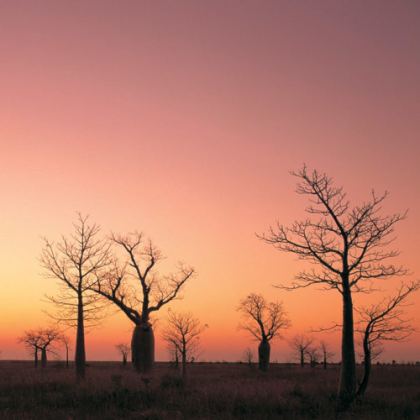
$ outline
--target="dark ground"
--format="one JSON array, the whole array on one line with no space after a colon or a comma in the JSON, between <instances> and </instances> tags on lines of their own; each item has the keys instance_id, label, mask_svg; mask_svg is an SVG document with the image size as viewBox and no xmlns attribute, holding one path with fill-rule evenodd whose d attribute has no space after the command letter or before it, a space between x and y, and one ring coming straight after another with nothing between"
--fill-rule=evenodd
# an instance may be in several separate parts
<instances>
[{"instance_id":1,"label":"dark ground","mask_svg":"<svg viewBox=\"0 0 420 420\"><path fill-rule=\"evenodd\" d=\"M338 366L331 366L325 371L319 366L315 368L286 365L271 365L269 373L263 374L245 364L212 363L190 365L188 382L184 384L179 378L175 369L164 363L158 363L150 378L143 378L132 370L129 364L125 369L116 363L90 363L87 369L87 377L84 384L76 386L73 369L66 369L63 363L50 362L49 367L35 369L30 362L0 362L0 419L7 419L147 419L292 419L310 418L334 419L335 393L338 377ZM420 366L382 365L374 366L370 387L364 400L356 403L351 412L339 418L366 419L420 419Z\"/></svg>"}]
</instances>

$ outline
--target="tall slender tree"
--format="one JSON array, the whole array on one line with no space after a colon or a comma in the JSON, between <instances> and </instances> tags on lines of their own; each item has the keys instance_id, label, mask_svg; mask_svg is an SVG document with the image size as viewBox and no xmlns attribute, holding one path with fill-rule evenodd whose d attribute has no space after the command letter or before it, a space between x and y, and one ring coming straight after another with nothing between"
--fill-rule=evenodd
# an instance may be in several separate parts
<instances>
[{"instance_id":1,"label":"tall slender tree","mask_svg":"<svg viewBox=\"0 0 420 420\"><path fill-rule=\"evenodd\" d=\"M259 341L258 351L259 369L263 371L267 371L270 363L270 352L271 348L270 343L273 338L280 337L281 329L285 329L290 326L290 322L281 302L267 302L263 296L259 294L251 293L246 298L241 301L238 309L242 314L244 318L244 322L240 326L240 328L250 333L255 339Z\"/></svg>"},{"instance_id":2,"label":"tall slender tree","mask_svg":"<svg viewBox=\"0 0 420 420\"><path fill-rule=\"evenodd\" d=\"M115 247L121 251L126 258L122 262L115 259L113 264L107 275L98 277L96 282L90 288L96 293L117 306L134 324L131 346L132 361L136 369L140 372L149 372L154 365L154 336L151 316L162 308L178 297L183 286L194 274L193 268L180 264L178 272L163 276L157 272L157 265L163 258L161 252L155 247L151 241L144 241L142 233L135 233L126 236L118 235L112 235L111 240Z\"/></svg>"},{"instance_id":3,"label":"tall slender tree","mask_svg":"<svg viewBox=\"0 0 420 420\"><path fill-rule=\"evenodd\" d=\"M109 251L109 244L99 237L100 227L95 224L89 224L88 216L78 215L77 221L73 226L75 231L68 237L62 236L60 241L55 243L44 238L44 248L41 255L41 263L45 271L46 277L56 279L61 287L58 296L47 298L55 305L57 310L53 317L60 322L76 327L76 341L75 358L76 374L78 379L83 379L85 375L86 354L85 349L85 327L98 321L98 314L101 308L98 296L91 292L90 288L110 262Z\"/></svg>"},{"instance_id":4,"label":"tall slender tree","mask_svg":"<svg viewBox=\"0 0 420 420\"><path fill-rule=\"evenodd\" d=\"M312 346L313 341L314 341L312 337L310 337L300 334L302 335L297 335L291 340L290 345L295 352L296 352L300 362L300 366L304 368L305 362L305 357L309 354L307 353L308 349Z\"/></svg>"},{"instance_id":5,"label":"tall slender tree","mask_svg":"<svg viewBox=\"0 0 420 420\"><path fill-rule=\"evenodd\" d=\"M41 349L41 338L38 332L31 330L29 331L25 331L23 335L24 336L22 336L18 338L18 342L23 343L28 350L33 354L34 360L34 367L36 368L38 367L39 359L39 352Z\"/></svg>"},{"instance_id":6,"label":"tall slender tree","mask_svg":"<svg viewBox=\"0 0 420 420\"><path fill-rule=\"evenodd\" d=\"M168 316L167 325L163 332L163 338L169 345L173 345L179 353L181 357L182 371L182 376L185 380L187 371L187 362L192 360L195 356L198 350L200 336L205 329L207 325L202 325L198 319L194 318L191 313L179 313L168 311Z\"/></svg>"},{"instance_id":7,"label":"tall slender tree","mask_svg":"<svg viewBox=\"0 0 420 420\"><path fill-rule=\"evenodd\" d=\"M66 334L62 334L60 338L61 343L64 345L65 352L66 368L69 368L69 353L71 344L71 340L70 339Z\"/></svg>"},{"instance_id":8,"label":"tall slender tree","mask_svg":"<svg viewBox=\"0 0 420 420\"><path fill-rule=\"evenodd\" d=\"M361 330L363 336L364 370L363 377L357 391L357 396L363 396L366 391L369 382L371 370L371 366L375 351L385 341L402 341L409 337L414 331L410 321L404 317L404 308L407 298L414 292L420 289L420 281L415 281L408 284L402 284L394 296L388 298L377 304L357 310L361 317L361 323L363 326Z\"/></svg>"},{"instance_id":9,"label":"tall slender tree","mask_svg":"<svg viewBox=\"0 0 420 420\"><path fill-rule=\"evenodd\" d=\"M322 358L323 368L327 370L328 360L334 356L334 353L330 351L329 346L325 341L321 341L320 343L320 347L322 354Z\"/></svg>"},{"instance_id":10,"label":"tall slender tree","mask_svg":"<svg viewBox=\"0 0 420 420\"><path fill-rule=\"evenodd\" d=\"M388 193L377 196L373 191L370 199L359 205L351 206L342 187L336 187L330 177L315 170L310 173L305 166L300 170L292 174L298 178L297 193L309 198L310 204L305 210L313 217L294 222L289 228L278 223L270 228L268 233L260 236L266 243L276 246L278 250L296 255L301 259L314 264L311 269L300 272L296 277L296 281L289 285L279 285L289 291L314 285L326 289L332 289L340 292L343 307L342 340L341 352L342 360L338 395L340 409L346 409L356 395L356 369L354 340L353 293L371 290L371 280L382 280L406 273L405 269L388 261L398 255L398 251L388 250L387 246L392 242L395 225L404 218L405 214L398 213L386 216L382 215L382 205Z\"/></svg>"}]
</instances>

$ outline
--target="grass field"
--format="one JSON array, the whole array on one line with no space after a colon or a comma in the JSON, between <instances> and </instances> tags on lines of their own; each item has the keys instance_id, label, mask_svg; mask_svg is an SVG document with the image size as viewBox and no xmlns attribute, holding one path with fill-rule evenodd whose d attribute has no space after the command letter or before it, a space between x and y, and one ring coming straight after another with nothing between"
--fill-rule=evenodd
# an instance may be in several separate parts
<instances>
[{"instance_id":1,"label":"grass field","mask_svg":"<svg viewBox=\"0 0 420 420\"><path fill-rule=\"evenodd\" d=\"M76 385L73 370L53 361L46 369L35 369L30 362L0 362L0 415L2 419L137 419L289 419L312 418L324 419L335 418L335 393L338 377L338 366L331 366L327 369L272 364L269 373L262 374L255 368L244 364L214 363L196 364L189 366L189 375L187 383L181 382L174 368L159 362L150 378L143 378L132 370L131 365L124 368L116 363L89 363L85 384ZM351 411L341 418L370 419L420 419L420 366L383 365L374 367L370 387L364 400L356 403Z\"/></svg>"}]
</instances>

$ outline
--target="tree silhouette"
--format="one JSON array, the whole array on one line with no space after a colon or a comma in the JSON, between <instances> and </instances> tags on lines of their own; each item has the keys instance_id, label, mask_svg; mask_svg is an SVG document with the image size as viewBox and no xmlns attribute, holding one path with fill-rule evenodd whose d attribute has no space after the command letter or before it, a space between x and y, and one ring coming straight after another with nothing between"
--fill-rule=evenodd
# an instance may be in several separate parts
<instances>
[{"instance_id":1,"label":"tree silhouette","mask_svg":"<svg viewBox=\"0 0 420 420\"><path fill-rule=\"evenodd\" d=\"M377 353L382 351L381 344L384 341L402 341L411 335L415 331L408 320L404 318L404 308L406 300L412 293L420 289L420 282L416 281L409 284L402 284L395 295L386 299L379 303L358 310L361 317L361 322L365 327L361 330L363 337L364 367L363 378L358 388L357 395L363 397L368 385L370 376L372 360L378 355Z\"/></svg>"},{"instance_id":2,"label":"tree silhouette","mask_svg":"<svg viewBox=\"0 0 420 420\"><path fill-rule=\"evenodd\" d=\"M25 331L23 335L24 336L22 336L18 338L18 342L23 343L27 349L31 352L32 352L34 359L34 367L37 368L38 366L39 357L38 353L41 349L40 345L41 339L39 333L31 330L32 331Z\"/></svg>"},{"instance_id":3,"label":"tree silhouette","mask_svg":"<svg viewBox=\"0 0 420 420\"><path fill-rule=\"evenodd\" d=\"M122 343L115 346L117 350L120 354L122 357L122 365L125 366L127 365L128 356L130 352L130 347L128 344Z\"/></svg>"},{"instance_id":4,"label":"tree silhouette","mask_svg":"<svg viewBox=\"0 0 420 420\"><path fill-rule=\"evenodd\" d=\"M248 365L248 366L252 366L253 358L254 360L254 355L252 349L248 347L249 348L246 348L243 354L243 358Z\"/></svg>"},{"instance_id":5,"label":"tree silhouette","mask_svg":"<svg viewBox=\"0 0 420 420\"><path fill-rule=\"evenodd\" d=\"M278 286L288 290L303 288L313 285L320 286L324 289L335 289L341 294L343 306L342 339L341 353L342 359L338 395L340 409L345 409L354 398L356 391L356 372L352 292L368 292L372 289L371 281L387 279L396 275L406 274L406 270L387 261L397 256L398 252L386 249L392 240L395 225L404 218L405 214L396 213L389 216L381 216L382 204L388 193L378 196L373 191L371 198L362 204L351 207L343 188L335 186L331 178L316 171L309 173L305 166L300 170L292 174L299 179L296 193L309 197L310 203L306 210L313 218L294 222L289 228L278 223L270 228L267 234L260 236L266 243L274 245L278 250L294 254L300 258L314 264L318 267L300 272L292 284Z\"/></svg>"},{"instance_id":6,"label":"tree silhouette","mask_svg":"<svg viewBox=\"0 0 420 420\"><path fill-rule=\"evenodd\" d=\"M171 341L167 342L167 349L170 357L170 361L173 362L173 366L176 368L180 367L179 366L179 363L180 353L176 344L176 343L175 343Z\"/></svg>"},{"instance_id":7,"label":"tree silhouette","mask_svg":"<svg viewBox=\"0 0 420 420\"><path fill-rule=\"evenodd\" d=\"M258 353L259 363L259 369L263 371L267 371L270 363L270 341L276 337L280 337L280 331L289 327L290 323L282 304L283 303L275 302L268 303L262 295L251 293L246 298L241 301L238 309L242 314L245 320L240 326L240 328L250 333L255 339L259 341Z\"/></svg>"},{"instance_id":8,"label":"tree silhouette","mask_svg":"<svg viewBox=\"0 0 420 420\"><path fill-rule=\"evenodd\" d=\"M100 308L98 296L90 292L90 287L101 274L104 269L109 263L109 245L99 238L100 227L95 224L89 225L88 218L79 214L74 227L74 232L68 237L62 236L60 242L54 243L44 238L44 247L41 257L41 263L48 277L58 280L61 288L57 297L47 297L56 307L57 311L53 318L76 328L76 339L75 360L77 379L83 379L85 375L86 354L85 349L85 326L97 323Z\"/></svg>"},{"instance_id":9,"label":"tree silhouette","mask_svg":"<svg viewBox=\"0 0 420 420\"><path fill-rule=\"evenodd\" d=\"M327 369L328 362L330 358L334 356L334 353L329 350L329 346L328 345L325 341L321 341L320 343L320 347L322 354L322 358L323 368L326 369Z\"/></svg>"},{"instance_id":10,"label":"tree silhouette","mask_svg":"<svg viewBox=\"0 0 420 420\"><path fill-rule=\"evenodd\" d=\"M295 352L297 352L301 367L304 367L305 361L305 357L314 340L310 337L303 335L296 335L292 340L290 344L292 348Z\"/></svg>"},{"instance_id":11,"label":"tree silhouette","mask_svg":"<svg viewBox=\"0 0 420 420\"><path fill-rule=\"evenodd\" d=\"M206 325L203 326L198 319L194 318L191 313L177 313L172 311L168 311L167 325L163 332L162 337L169 345L173 345L178 351L181 357L182 369L182 375L185 380L186 375L187 363L189 361L193 361L198 349L200 336L206 327Z\"/></svg>"},{"instance_id":12,"label":"tree silhouette","mask_svg":"<svg viewBox=\"0 0 420 420\"><path fill-rule=\"evenodd\" d=\"M311 346L307 348L306 353L307 354L309 359L310 367L315 367L318 363L320 355L319 352L319 348L316 346Z\"/></svg>"},{"instance_id":13,"label":"tree silhouette","mask_svg":"<svg viewBox=\"0 0 420 420\"><path fill-rule=\"evenodd\" d=\"M50 328L39 329L35 331L25 331L24 335L18 339L19 342L24 343L27 348L33 353L34 357L34 366L37 367L39 358L38 353L39 351L41 354L41 365L44 369L47 364L47 352L54 352L51 348L54 343L59 340L61 336L61 332L57 328L53 327L48 327Z\"/></svg>"},{"instance_id":14,"label":"tree silhouette","mask_svg":"<svg viewBox=\"0 0 420 420\"><path fill-rule=\"evenodd\" d=\"M64 346L65 350L66 368L70 367L69 366L69 353L71 341L69 337L67 335L63 334L62 334L60 338L60 340Z\"/></svg>"},{"instance_id":15,"label":"tree silhouette","mask_svg":"<svg viewBox=\"0 0 420 420\"><path fill-rule=\"evenodd\" d=\"M180 264L178 273L160 277L155 267L163 258L160 251L149 241L145 244L141 233L135 233L126 236L118 235L112 235L111 239L114 245L126 255L127 259L120 264L116 258L107 275L98 278L96 283L90 288L95 292L116 305L135 325L131 343L132 362L137 370L141 372L149 372L154 362L154 339L153 328L150 318L152 314L178 297L179 293L184 285L194 274L194 269Z\"/></svg>"},{"instance_id":16,"label":"tree silhouette","mask_svg":"<svg viewBox=\"0 0 420 420\"><path fill-rule=\"evenodd\" d=\"M61 336L61 332L57 328L51 327L50 328L42 329L38 332L40 339L38 343L41 353L41 366L46 368L47 362L47 352L54 352L51 348L55 342L60 340Z\"/></svg>"}]
</instances>

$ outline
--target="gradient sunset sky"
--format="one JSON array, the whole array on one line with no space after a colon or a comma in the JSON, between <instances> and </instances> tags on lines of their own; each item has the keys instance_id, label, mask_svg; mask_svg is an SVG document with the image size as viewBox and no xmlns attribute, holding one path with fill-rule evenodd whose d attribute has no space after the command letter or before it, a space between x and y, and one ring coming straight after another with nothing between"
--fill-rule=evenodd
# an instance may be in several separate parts
<instances>
[{"instance_id":1,"label":"gradient sunset sky","mask_svg":"<svg viewBox=\"0 0 420 420\"><path fill-rule=\"evenodd\" d=\"M399 261L413 272L412 279L420 278L419 238L420 232L420 3L416 1L125 1L47 1L1 0L0 5L0 161L1 210L0 229L0 347L2 359L29 357L16 339L25 330L49 323L43 296L58 291L55 282L43 278L39 262L42 235L54 240L70 232L77 210L86 214L102 226L103 233L142 230L163 250L169 267L181 259L196 268L198 274L172 308L191 311L209 326L202 338L203 360L238 360L252 340L237 328L240 318L236 309L240 300L251 292L261 292L270 299L283 301L293 323L285 338L340 320L340 294L310 289L286 294L271 285L292 279L301 264L290 255L282 254L261 242L254 236L277 220L286 224L304 216L305 200L294 193L295 181L288 173L304 163L332 175L355 203L367 198L372 188L391 192L383 212L409 210L408 218L397 227L396 247L402 251ZM87 336L87 359L112 359L118 357L113 345L130 339L132 324L121 314L110 316ZM409 342L389 345L383 359L419 360L420 335L415 333ZM274 344L272 360L287 361L293 359L286 339ZM407 312L420 328L420 292ZM167 310L159 313L157 359L167 358L165 347L159 337L159 325L163 325ZM380 294L354 297L357 305L382 298ZM329 341L338 355L338 335L316 335ZM392 292L400 278L383 284L384 292Z\"/></svg>"}]
</instances>

